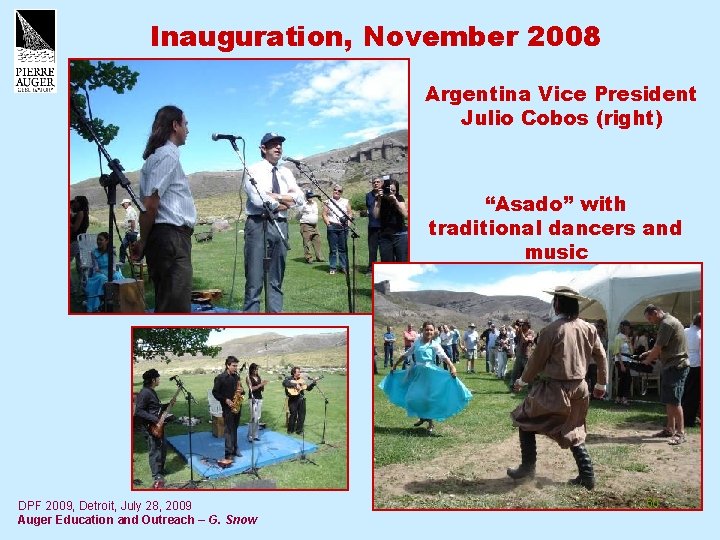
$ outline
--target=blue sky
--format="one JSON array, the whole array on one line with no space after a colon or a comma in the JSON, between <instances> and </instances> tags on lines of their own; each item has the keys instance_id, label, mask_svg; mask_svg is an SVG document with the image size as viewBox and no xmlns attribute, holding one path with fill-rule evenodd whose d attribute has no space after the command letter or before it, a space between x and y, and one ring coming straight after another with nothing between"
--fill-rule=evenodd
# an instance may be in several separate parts
<instances>
[{"instance_id":1,"label":"blue sky","mask_svg":"<svg viewBox=\"0 0 720 540\"><path fill-rule=\"evenodd\" d=\"M178 105L186 114L190 131L186 145L180 150L184 172L236 170L242 166L228 141L211 141L212 132L239 135L246 141L246 158L249 165L259 159L259 141L265 132L276 132L286 137L283 154L297 159L368 140L388 131L408 128L407 62L394 60L313 61L265 60L150 60L118 61L116 65L125 65L140 73L136 87L121 95L103 87L92 91L90 97L93 115L121 127L118 136L107 148L112 158L118 158L126 171L136 171L142 167L142 156L155 112L166 104ZM99 164L96 146L71 132L70 144L70 183L99 176ZM104 173L108 171L103 158Z\"/></svg>"},{"instance_id":2,"label":"blue sky","mask_svg":"<svg viewBox=\"0 0 720 540\"><path fill-rule=\"evenodd\" d=\"M235 339L269 333L274 333L289 337L295 337L301 335L312 335L345 332L345 328L340 327L332 328L313 328L309 327L297 328L271 327L264 328L252 327L247 327L243 328L226 328L219 332L211 332L207 341L207 345L218 345Z\"/></svg>"},{"instance_id":3,"label":"blue sky","mask_svg":"<svg viewBox=\"0 0 720 540\"><path fill-rule=\"evenodd\" d=\"M596 265L578 264L547 265L525 264L378 264L374 266L374 279L375 283L389 279L391 291L445 290L460 292L472 292L484 295L520 295L533 296L549 302L551 296L541 291L550 289L558 285L568 285L574 279L580 277Z\"/></svg>"}]
</instances>

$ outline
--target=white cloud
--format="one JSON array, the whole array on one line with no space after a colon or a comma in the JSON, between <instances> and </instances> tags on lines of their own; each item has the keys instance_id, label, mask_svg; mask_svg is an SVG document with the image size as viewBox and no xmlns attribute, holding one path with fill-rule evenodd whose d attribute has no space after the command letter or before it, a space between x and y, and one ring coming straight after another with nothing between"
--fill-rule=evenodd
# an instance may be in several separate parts
<instances>
[{"instance_id":1,"label":"white cloud","mask_svg":"<svg viewBox=\"0 0 720 540\"><path fill-rule=\"evenodd\" d=\"M434 265L412 264L395 264L391 265L383 264L374 265L374 278L376 283L387 280L390 281L390 291L412 291L421 289L421 283L412 279L428 273L436 273L438 268Z\"/></svg>"},{"instance_id":2,"label":"white cloud","mask_svg":"<svg viewBox=\"0 0 720 540\"><path fill-rule=\"evenodd\" d=\"M407 127L407 124L403 122L393 122L395 123L381 125L377 125L361 129L353 132L349 132L343 135L343 138L350 139L354 141L360 142L372 139L377 137L384 133L391 131L403 129Z\"/></svg>"},{"instance_id":3,"label":"white cloud","mask_svg":"<svg viewBox=\"0 0 720 540\"><path fill-rule=\"evenodd\" d=\"M335 63L315 63L311 70L304 66L299 70L303 75L296 80L302 84L291 94L291 103L298 105L317 108L317 115L321 117L334 118L349 116L360 116L372 118L387 117L394 122L402 122L402 128L407 127L407 94L408 90L407 63L403 61L347 61Z\"/></svg>"},{"instance_id":4,"label":"white cloud","mask_svg":"<svg viewBox=\"0 0 720 540\"><path fill-rule=\"evenodd\" d=\"M552 297L542 291L551 290L558 285L567 285L574 279L585 274L589 270L577 271L570 270L566 271L549 270L535 273L512 276L505 278L493 283L474 285L467 287L462 287L461 290L489 296L516 295L531 296L549 302ZM447 290L457 291L457 288L447 288Z\"/></svg>"}]
</instances>

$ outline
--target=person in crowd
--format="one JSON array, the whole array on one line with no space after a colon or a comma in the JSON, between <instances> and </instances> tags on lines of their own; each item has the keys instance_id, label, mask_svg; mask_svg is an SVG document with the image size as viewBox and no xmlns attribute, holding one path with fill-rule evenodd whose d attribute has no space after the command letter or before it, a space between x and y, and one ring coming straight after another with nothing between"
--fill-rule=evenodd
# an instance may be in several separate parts
<instances>
[{"instance_id":1,"label":"person in crowd","mask_svg":"<svg viewBox=\"0 0 720 540\"><path fill-rule=\"evenodd\" d=\"M625 406L629 405L630 390L632 382L632 378L630 368L626 366L626 362L631 353L630 337L631 325L629 321L624 320L620 323L618 333L610 346L609 352L614 361L618 384L616 398L615 402Z\"/></svg>"},{"instance_id":2,"label":"person in crowd","mask_svg":"<svg viewBox=\"0 0 720 540\"><path fill-rule=\"evenodd\" d=\"M511 384L521 376L526 365L536 336L531 328L531 324L529 320L523 319L519 319L519 328L516 336L515 359L511 376Z\"/></svg>"},{"instance_id":3,"label":"person in crowd","mask_svg":"<svg viewBox=\"0 0 720 540\"><path fill-rule=\"evenodd\" d=\"M225 362L225 371L214 378L212 394L221 404L224 423L224 463L231 464L236 456L242 456L238 450L237 431L240 413L236 397L245 395L238 373L238 359L234 356L228 356Z\"/></svg>"},{"instance_id":4,"label":"person in crowd","mask_svg":"<svg viewBox=\"0 0 720 540\"><path fill-rule=\"evenodd\" d=\"M453 325L449 326L452 337L451 345L452 349L452 359L454 364L458 364L460 357L459 344L461 335L458 329Z\"/></svg>"},{"instance_id":5,"label":"person in crowd","mask_svg":"<svg viewBox=\"0 0 720 540\"><path fill-rule=\"evenodd\" d=\"M122 200L121 205L125 210L125 215L124 224L125 234L121 243L119 258L120 263L125 264L127 256L127 251L130 245L137 241L139 228L138 213L136 209L132 205L132 201L126 198Z\"/></svg>"},{"instance_id":6,"label":"person in crowd","mask_svg":"<svg viewBox=\"0 0 720 540\"><path fill-rule=\"evenodd\" d=\"M507 332L507 328L503 325L500 329L498 336L495 341L495 367L494 372L497 378L503 380L505 376L509 354L511 349L511 342Z\"/></svg>"},{"instance_id":7,"label":"person in crowd","mask_svg":"<svg viewBox=\"0 0 720 540\"><path fill-rule=\"evenodd\" d=\"M379 217L374 217L373 210L375 203L375 199L382 194L383 179L380 175L371 179L371 189L366 195L366 206L368 217L368 229L367 233L368 251L368 263L366 275L371 275L372 266L377 260L379 248L379 237L381 226Z\"/></svg>"},{"instance_id":8,"label":"person in crowd","mask_svg":"<svg viewBox=\"0 0 720 540\"><path fill-rule=\"evenodd\" d=\"M283 383L288 401L289 413L287 431L289 433L303 434L304 430L304 426L306 415L305 391L312 391L316 385L316 381L311 381L309 385L302 376L300 367L296 366L292 368L290 376L285 378Z\"/></svg>"},{"instance_id":9,"label":"person in crowd","mask_svg":"<svg viewBox=\"0 0 720 540\"><path fill-rule=\"evenodd\" d=\"M486 353L485 357L486 361L486 373L490 373L494 372L496 360L496 349L495 345L499 332L495 324L491 324L488 331L485 343L486 343Z\"/></svg>"},{"instance_id":10,"label":"person in crowd","mask_svg":"<svg viewBox=\"0 0 720 540\"><path fill-rule=\"evenodd\" d=\"M418 335L414 329L412 324L408 324L407 329L403 332L403 336L404 352L405 352L411 348ZM413 360L412 356L405 358L402 365L402 369L405 370L410 365Z\"/></svg>"},{"instance_id":11,"label":"person in crowd","mask_svg":"<svg viewBox=\"0 0 720 540\"><path fill-rule=\"evenodd\" d=\"M393 363L394 344L396 339L396 337L391 326L387 326L385 334L383 335L384 345L384 368L386 368Z\"/></svg>"},{"instance_id":12,"label":"person in crowd","mask_svg":"<svg viewBox=\"0 0 720 540\"><path fill-rule=\"evenodd\" d=\"M132 259L140 261L145 256L149 273L155 289L155 312L191 312L192 280L191 241L197 214L188 179L180 163L179 147L185 145L189 133L188 122L182 110L177 107L169 105L161 108L156 113L143 155L144 162L140 175L140 196L146 211L140 217L140 238L133 245Z\"/></svg>"},{"instance_id":13,"label":"person in crowd","mask_svg":"<svg viewBox=\"0 0 720 540\"><path fill-rule=\"evenodd\" d=\"M665 406L667 415L665 428L653 436L660 437L668 437L670 445L679 445L686 442L682 401L685 382L689 371L689 355L685 330L680 321L653 304L649 304L644 311L645 319L652 324L658 326L656 341L651 349L640 355L640 360L648 365L659 360L661 367L661 379L660 400Z\"/></svg>"},{"instance_id":14,"label":"person in crowd","mask_svg":"<svg viewBox=\"0 0 720 540\"><path fill-rule=\"evenodd\" d=\"M325 262L322 250L320 235L317 229L319 217L319 207L316 201L319 197L310 190L305 191L305 202L298 210L298 217L300 225L300 230L303 241L304 255L305 261L309 264L313 262L313 252L316 262Z\"/></svg>"},{"instance_id":15,"label":"person in crowd","mask_svg":"<svg viewBox=\"0 0 720 540\"><path fill-rule=\"evenodd\" d=\"M380 233L379 238L380 256L382 262L406 262L408 255L408 239L406 222L408 213L404 198L399 192L399 182L395 180L388 180L384 182L382 194L376 195L372 215L380 221Z\"/></svg>"},{"instance_id":16,"label":"person in crowd","mask_svg":"<svg viewBox=\"0 0 720 540\"><path fill-rule=\"evenodd\" d=\"M164 471L166 459L166 444L164 436L158 437L154 435L152 429L159 421L164 409L155 390L160 385L160 374L155 368L143 372L143 387L136 396L134 418L148 445L148 457L150 469L153 479L153 489L161 489L165 487Z\"/></svg>"},{"instance_id":17,"label":"person in crowd","mask_svg":"<svg viewBox=\"0 0 720 540\"><path fill-rule=\"evenodd\" d=\"M282 238L288 241L288 208L303 204L305 197L289 168L276 166L282 155L285 138L277 133L266 133L261 139L259 148L262 160L246 169L243 182L244 190L247 195L246 210L247 217L244 230L245 284L244 311L253 313L260 312L260 298L264 288L266 270L268 286L266 311L272 313L283 312L283 283L286 264L287 248ZM265 256L269 256L269 264L265 265ZM272 217L277 228L270 222Z\"/></svg>"},{"instance_id":18,"label":"person in crowd","mask_svg":"<svg viewBox=\"0 0 720 540\"><path fill-rule=\"evenodd\" d=\"M329 250L329 274L335 274L337 270L342 273L348 272L349 268L348 264L347 247L348 228L347 225L348 220L352 220L353 215L349 200L342 197L343 189L339 184L335 184L333 188L331 200L325 201L323 209L323 219L327 227L327 235Z\"/></svg>"},{"instance_id":19,"label":"person in crowd","mask_svg":"<svg viewBox=\"0 0 720 540\"><path fill-rule=\"evenodd\" d=\"M248 390L250 401L250 420L248 424L248 441L252 443L254 441L259 441L259 432L261 420L263 397L262 393L268 381L261 378L259 374L259 366L255 363L251 363L248 369L248 374L246 378L246 383Z\"/></svg>"},{"instance_id":20,"label":"person in crowd","mask_svg":"<svg viewBox=\"0 0 720 540\"><path fill-rule=\"evenodd\" d=\"M434 429L434 422L446 419L462 411L467 405L472 397L471 393L456 376L456 370L450 359L439 345L433 342L436 327L430 322L424 322L422 328L422 336L415 341L412 347L408 350L393 364L390 372L379 385L391 403L406 410L408 416L420 418L413 426L418 427L427 422L428 433L432 433ZM398 364L402 363L405 357L415 357L415 362L406 373L398 374L394 371ZM435 364L435 357L440 358L447 366L450 375Z\"/></svg>"},{"instance_id":21,"label":"person in crowd","mask_svg":"<svg viewBox=\"0 0 720 540\"><path fill-rule=\"evenodd\" d=\"M476 330L476 326L474 323L470 323L467 330L464 333L462 347L465 352L467 361L467 374L475 373L475 361L477 355L480 337Z\"/></svg>"},{"instance_id":22,"label":"person in crowd","mask_svg":"<svg viewBox=\"0 0 720 540\"><path fill-rule=\"evenodd\" d=\"M649 344L648 340L647 333L644 329L640 329L636 335L633 341L633 352L635 355L639 355L649 350Z\"/></svg>"},{"instance_id":23,"label":"person in crowd","mask_svg":"<svg viewBox=\"0 0 720 540\"><path fill-rule=\"evenodd\" d=\"M685 427L695 427L700 414L701 386L701 354L702 350L701 341L701 313L697 313L693 319L692 325L685 330L688 351L689 367L689 371L685 383L683 394L682 403L684 422Z\"/></svg>"},{"instance_id":24,"label":"person in crowd","mask_svg":"<svg viewBox=\"0 0 720 540\"><path fill-rule=\"evenodd\" d=\"M521 463L519 467L507 470L507 475L516 480L534 477L537 457L536 433L548 436L562 448L570 448L577 464L579 475L569 482L592 490L595 486L595 477L591 459L585 446L586 430L586 418L589 406L589 392L585 378L589 358L594 356L598 369L598 382L593 391L596 397L603 397L607 382L607 360L596 327L579 318L579 300L583 298L577 291L565 286L559 286L551 291L544 291L553 295L552 307L556 316L555 320L545 327L538 337L536 346L522 374L514 383L513 388L515 392L526 386L542 373L542 380L533 386L524 400L511 414L514 426L518 427L521 451Z\"/></svg>"},{"instance_id":25,"label":"person in crowd","mask_svg":"<svg viewBox=\"0 0 720 540\"><path fill-rule=\"evenodd\" d=\"M80 258L80 249L78 239L78 235L86 233L89 226L89 206L88 199L84 196L77 196L70 201L70 260L75 259L76 271L79 276L82 272Z\"/></svg>"},{"instance_id":26,"label":"person in crowd","mask_svg":"<svg viewBox=\"0 0 720 540\"><path fill-rule=\"evenodd\" d=\"M446 355L452 360L453 355L452 350L452 340L453 334L452 334L448 325L442 324L440 327L439 337L441 346ZM447 369L446 364L443 364L444 368Z\"/></svg>"}]
</instances>

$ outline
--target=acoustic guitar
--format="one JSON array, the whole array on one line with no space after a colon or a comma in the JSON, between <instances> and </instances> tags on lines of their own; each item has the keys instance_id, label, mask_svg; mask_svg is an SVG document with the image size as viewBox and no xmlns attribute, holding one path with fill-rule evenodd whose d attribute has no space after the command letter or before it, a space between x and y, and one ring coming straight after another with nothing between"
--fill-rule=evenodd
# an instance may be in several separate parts
<instances>
[{"instance_id":1,"label":"acoustic guitar","mask_svg":"<svg viewBox=\"0 0 720 540\"><path fill-rule=\"evenodd\" d=\"M307 389L309 385L303 378L298 379L292 379L297 384L293 387L286 387L286 393L290 396L297 396L303 391ZM316 378L312 378L308 377L310 384L314 383L324 378L324 375L320 375L320 376Z\"/></svg>"}]
</instances>

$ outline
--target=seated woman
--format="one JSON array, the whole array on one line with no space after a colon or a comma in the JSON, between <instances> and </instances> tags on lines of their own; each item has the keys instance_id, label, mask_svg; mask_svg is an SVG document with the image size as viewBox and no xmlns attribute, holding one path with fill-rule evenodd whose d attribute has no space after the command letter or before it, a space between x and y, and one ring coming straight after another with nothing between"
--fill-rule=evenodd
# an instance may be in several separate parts
<instances>
[{"instance_id":1,"label":"seated woman","mask_svg":"<svg viewBox=\"0 0 720 540\"><path fill-rule=\"evenodd\" d=\"M94 312L98 311L104 292L104 286L108 279L108 264L109 260L108 253L109 236L107 232L102 232L97 235L97 248L92 251L93 268L85 288L87 308L87 312Z\"/></svg>"}]
</instances>

